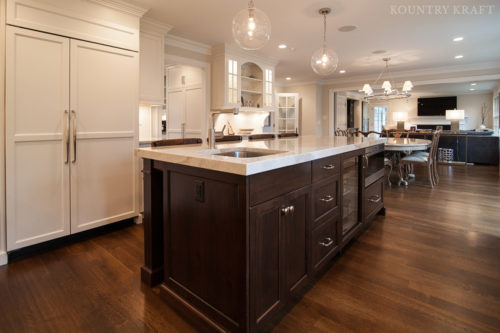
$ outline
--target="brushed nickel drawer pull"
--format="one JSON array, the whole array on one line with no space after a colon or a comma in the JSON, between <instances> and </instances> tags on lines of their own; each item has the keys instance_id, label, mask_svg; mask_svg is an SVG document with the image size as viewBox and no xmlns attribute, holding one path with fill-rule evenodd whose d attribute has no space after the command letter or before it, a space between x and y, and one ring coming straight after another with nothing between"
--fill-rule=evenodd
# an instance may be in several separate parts
<instances>
[{"instance_id":1,"label":"brushed nickel drawer pull","mask_svg":"<svg viewBox=\"0 0 500 333\"><path fill-rule=\"evenodd\" d=\"M294 212L294 206L292 205L287 208L289 208L289 212L293 214Z\"/></svg>"},{"instance_id":2,"label":"brushed nickel drawer pull","mask_svg":"<svg viewBox=\"0 0 500 333\"><path fill-rule=\"evenodd\" d=\"M290 208L288 207L285 207L281 208L281 211L282 215L286 215L290 212Z\"/></svg>"},{"instance_id":3,"label":"brushed nickel drawer pull","mask_svg":"<svg viewBox=\"0 0 500 333\"><path fill-rule=\"evenodd\" d=\"M326 237L325 239L319 242L319 246L320 245L324 247L328 247L332 245L333 243L333 239L329 237Z\"/></svg>"},{"instance_id":4,"label":"brushed nickel drawer pull","mask_svg":"<svg viewBox=\"0 0 500 333\"><path fill-rule=\"evenodd\" d=\"M335 165L331 164L326 164L328 165L324 165L322 168L326 170L331 170L335 168Z\"/></svg>"},{"instance_id":5,"label":"brushed nickel drawer pull","mask_svg":"<svg viewBox=\"0 0 500 333\"><path fill-rule=\"evenodd\" d=\"M380 195L376 195L371 197L368 199L368 201L373 203L377 203L381 201L381 197Z\"/></svg>"},{"instance_id":6,"label":"brushed nickel drawer pull","mask_svg":"<svg viewBox=\"0 0 500 333\"><path fill-rule=\"evenodd\" d=\"M335 197L331 195L328 195L322 198L320 198L320 202L321 201L325 203L332 202L330 201L334 200Z\"/></svg>"}]
</instances>

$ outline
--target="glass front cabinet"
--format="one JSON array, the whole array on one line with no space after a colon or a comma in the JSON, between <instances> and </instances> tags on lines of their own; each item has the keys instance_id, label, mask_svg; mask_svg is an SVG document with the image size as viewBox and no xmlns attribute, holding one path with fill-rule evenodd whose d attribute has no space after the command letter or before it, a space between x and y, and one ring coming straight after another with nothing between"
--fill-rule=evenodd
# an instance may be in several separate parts
<instances>
[{"instance_id":1,"label":"glass front cabinet","mask_svg":"<svg viewBox=\"0 0 500 333\"><path fill-rule=\"evenodd\" d=\"M274 75L276 62L260 56L248 54L240 49L225 45L219 45L212 48L212 108L226 108L237 107L242 111L266 112L275 111L274 98Z\"/></svg>"},{"instance_id":2,"label":"glass front cabinet","mask_svg":"<svg viewBox=\"0 0 500 333\"><path fill-rule=\"evenodd\" d=\"M298 133L298 123L299 113L298 104L299 106L298 97L298 93L278 93L277 96L278 111L277 115L276 126L279 133Z\"/></svg>"},{"instance_id":3,"label":"glass front cabinet","mask_svg":"<svg viewBox=\"0 0 500 333\"><path fill-rule=\"evenodd\" d=\"M342 243L348 242L357 232L361 226L362 222L361 205L361 189L360 185L361 171L361 159L363 152L356 152L347 153L342 156L341 163L341 192L342 197L341 214L342 228L341 232L342 238Z\"/></svg>"}]
</instances>

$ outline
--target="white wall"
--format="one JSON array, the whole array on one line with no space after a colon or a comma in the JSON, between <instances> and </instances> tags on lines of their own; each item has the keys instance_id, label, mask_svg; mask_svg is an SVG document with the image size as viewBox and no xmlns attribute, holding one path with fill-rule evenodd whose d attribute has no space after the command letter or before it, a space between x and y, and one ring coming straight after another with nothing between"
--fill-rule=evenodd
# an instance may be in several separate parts
<instances>
[{"instance_id":1,"label":"white wall","mask_svg":"<svg viewBox=\"0 0 500 333\"><path fill-rule=\"evenodd\" d=\"M492 93L482 93L480 94L469 94L457 96L457 109L463 109L465 113L466 120L465 120L463 129L470 130L478 128L481 124L481 108L484 102L489 107L490 113L485 124L488 128L492 128L492 118L491 114L492 106ZM425 118L418 117L417 107L417 101L418 97L411 97L413 98L406 99L394 100L387 103L388 109L388 124L392 125L396 124L392 116L393 112L407 112L409 121L405 123L405 127L409 128L409 126L417 122L424 123L426 122ZM426 117L435 121L443 120L442 123L446 124L450 123L444 117Z\"/></svg>"},{"instance_id":2,"label":"white wall","mask_svg":"<svg viewBox=\"0 0 500 333\"><path fill-rule=\"evenodd\" d=\"M4 168L5 162L5 145L4 140L5 134L4 130L5 126L4 122L5 118L4 102L5 64L5 34L6 30L5 21L6 0L0 0L0 265L7 264L6 246L5 201L5 172Z\"/></svg>"},{"instance_id":3,"label":"white wall","mask_svg":"<svg viewBox=\"0 0 500 333\"><path fill-rule=\"evenodd\" d=\"M322 93L321 86L312 82L311 84L283 87L282 92L293 93L299 93L299 133L302 135L321 135L323 131L322 127L322 123L324 120L321 113L322 109Z\"/></svg>"}]
</instances>

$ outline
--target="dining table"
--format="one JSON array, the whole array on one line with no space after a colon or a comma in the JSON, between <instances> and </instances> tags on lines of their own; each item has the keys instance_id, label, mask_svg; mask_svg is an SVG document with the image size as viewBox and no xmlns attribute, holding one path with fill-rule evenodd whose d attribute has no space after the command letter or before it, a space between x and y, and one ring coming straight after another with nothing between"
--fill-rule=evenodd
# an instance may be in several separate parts
<instances>
[{"instance_id":1,"label":"dining table","mask_svg":"<svg viewBox=\"0 0 500 333\"><path fill-rule=\"evenodd\" d=\"M412 138L387 138L384 148L385 152L388 154L390 159L393 166L399 167L399 162L401 159L401 153L408 155L415 151L424 151L428 149L431 145L433 141L429 140ZM407 187L408 182L401 176L398 184L404 183Z\"/></svg>"}]
</instances>

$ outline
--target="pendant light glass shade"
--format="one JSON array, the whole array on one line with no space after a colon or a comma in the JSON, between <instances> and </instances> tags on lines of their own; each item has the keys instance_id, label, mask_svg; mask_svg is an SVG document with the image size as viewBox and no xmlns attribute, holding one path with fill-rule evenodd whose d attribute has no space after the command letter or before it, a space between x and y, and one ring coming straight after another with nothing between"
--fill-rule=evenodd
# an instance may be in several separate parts
<instances>
[{"instance_id":1,"label":"pendant light glass shade","mask_svg":"<svg viewBox=\"0 0 500 333\"><path fill-rule=\"evenodd\" d=\"M322 47L313 53L311 60L311 66L314 72L320 75L328 75L334 72L338 65L339 59L336 53L332 50L326 47Z\"/></svg>"},{"instance_id":2,"label":"pendant light glass shade","mask_svg":"<svg viewBox=\"0 0 500 333\"><path fill-rule=\"evenodd\" d=\"M256 50L262 48L270 38L271 32L271 24L269 19L264 12L254 7L253 1L249 1L248 8L242 10L234 16L232 24L232 31L234 39L240 47L246 50Z\"/></svg>"},{"instance_id":3,"label":"pendant light glass shade","mask_svg":"<svg viewBox=\"0 0 500 333\"><path fill-rule=\"evenodd\" d=\"M320 75L324 76L333 73L336 69L338 65L339 59L337 54L331 49L327 48L326 43L326 15L330 13L330 8L323 8L318 11L324 18L323 44L321 48L314 52L311 58L311 66L314 72Z\"/></svg>"}]
</instances>

